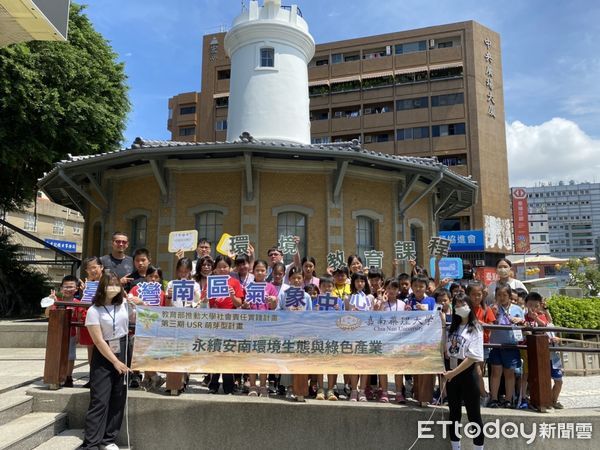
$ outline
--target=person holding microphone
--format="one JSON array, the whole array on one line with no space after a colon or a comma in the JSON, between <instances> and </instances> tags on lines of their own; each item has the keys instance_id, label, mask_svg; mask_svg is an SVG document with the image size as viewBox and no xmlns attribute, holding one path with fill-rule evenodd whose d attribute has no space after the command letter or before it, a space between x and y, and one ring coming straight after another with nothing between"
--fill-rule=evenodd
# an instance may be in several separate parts
<instances>
[{"instance_id":1,"label":"person holding microphone","mask_svg":"<svg viewBox=\"0 0 600 450\"><path fill-rule=\"evenodd\" d=\"M121 427L126 399L127 389L124 377L130 370L127 365L127 341L129 322L133 321L135 312L124 300L125 296L118 276L114 272L108 271L101 276L92 306L88 310L85 323L94 344L90 368L90 401L85 421L84 440L81 449L96 449L119 450L115 442Z\"/></svg>"}]
</instances>

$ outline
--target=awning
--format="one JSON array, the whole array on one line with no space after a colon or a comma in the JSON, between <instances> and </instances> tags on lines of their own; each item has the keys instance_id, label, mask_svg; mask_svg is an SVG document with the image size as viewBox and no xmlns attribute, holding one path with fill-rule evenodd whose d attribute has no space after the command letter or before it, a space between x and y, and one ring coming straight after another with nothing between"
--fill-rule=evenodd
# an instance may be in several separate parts
<instances>
[{"instance_id":1,"label":"awning","mask_svg":"<svg viewBox=\"0 0 600 450\"><path fill-rule=\"evenodd\" d=\"M229 97L229 92L225 92L223 93L217 93L213 94L213 98L218 98Z\"/></svg>"},{"instance_id":2,"label":"awning","mask_svg":"<svg viewBox=\"0 0 600 450\"><path fill-rule=\"evenodd\" d=\"M314 86L329 85L329 81L328 79L325 79L321 80L317 80L309 81L308 86Z\"/></svg>"},{"instance_id":3,"label":"awning","mask_svg":"<svg viewBox=\"0 0 600 450\"><path fill-rule=\"evenodd\" d=\"M340 78L330 79L330 84L346 82L353 81L359 81L360 79L360 75L356 74L356 75L349 76Z\"/></svg>"},{"instance_id":4,"label":"awning","mask_svg":"<svg viewBox=\"0 0 600 450\"><path fill-rule=\"evenodd\" d=\"M429 66L429 70L439 70L449 68L462 67L464 63L460 62L454 62L452 63L447 63L435 65L431 65Z\"/></svg>"},{"instance_id":5,"label":"awning","mask_svg":"<svg viewBox=\"0 0 600 450\"><path fill-rule=\"evenodd\" d=\"M394 72L396 75L401 74L413 73L427 71L429 67L425 66L418 66L420 67L406 68L402 69L398 69Z\"/></svg>"},{"instance_id":6,"label":"awning","mask_svg":"<svg viewBox=\"0 0 600 450\"><path fill-rule=\"evenodd\" d=\"M390 70L391 71L378 72L372 73L362 74L361 78L363 79L367 79L383 77L393 76L394 72Z\"/></svg>"}]
</instances>

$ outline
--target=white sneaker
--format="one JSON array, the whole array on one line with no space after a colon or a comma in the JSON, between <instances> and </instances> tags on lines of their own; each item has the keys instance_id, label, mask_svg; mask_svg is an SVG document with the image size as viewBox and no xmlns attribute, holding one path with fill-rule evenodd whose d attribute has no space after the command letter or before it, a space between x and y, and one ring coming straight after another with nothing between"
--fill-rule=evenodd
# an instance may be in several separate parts
<instances>
[{"instance_id":1,"label":"white sneaker","mask_svg":"<svg viewBox=\"0 0 600 450\"><path fill-rule=\"evenodd\" d=\"M113 443L103 446L101 444L100 449L103 450L119 450L119 447L114 443Z\"/></svg>"}]
</instances>

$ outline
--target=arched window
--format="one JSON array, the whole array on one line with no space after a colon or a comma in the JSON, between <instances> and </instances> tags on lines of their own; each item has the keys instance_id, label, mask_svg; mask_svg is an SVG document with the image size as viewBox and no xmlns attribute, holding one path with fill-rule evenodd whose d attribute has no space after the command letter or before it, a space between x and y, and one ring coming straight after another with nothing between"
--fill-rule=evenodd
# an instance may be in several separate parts
<instances>
[{"instance_id":1,"label":"arched window","mask_svg":"<svg viewBox=\"0 0 600 450\"><path fill-rule=\"evenodd\" d=\"M260 67L274 67L274 48L270 47L264 47L260 49Z\"/></svg>"},{"instance_id":2,"label":"arched window","mask_svg":"<svg viewBox=\"0 0 600 450\"><path fill-rule=\"evenodd\" d=\"M298 249L301 256L305 256L307 251L306 243L307 239L306 231L307 217L306 215L296 212L282 212L277 215L277 232L276 241L278 241L281 235L290 236L288 235L298 236L300 239L300 244ZM284 255L284 260L286 264L290 263L293 259L293 255Z\"/></svg>"},{"instance_id":3,"label":"arched window","mask_svg":"<svg viewBox=\"0 0 600 450\"><path fill-rule=\"evenodd\" d=\"M364 261L364 252L366 251L375 249L375 220L369 217L360 215L356 217L356 254L360 256Z\"/></svg>"},{"instance_id":4,"label":"arched window","mask_svg":"<svg viewBox=\"0 0 600 450\"><path fill-rule=\"evenodd\" d=\"M211 249L213 258L216 252L215 248L223 232L223 214L221 211L211 210L210 211L206 211L196 214L196 228L198 231L198 239L205 238L212 243Z\"/></svg>"},{"instance_id":5,"label":"arched window","mask_svg":"<svg viewBox=\"0 0 600 450\"><path fill-rule=\"evenodd\" d=\"M130 249L134 251L139 248L146 247L147 241L147 215L139 215L134 217L131 221L132 225L131 238Z\"/></svg>"}]
</instances>

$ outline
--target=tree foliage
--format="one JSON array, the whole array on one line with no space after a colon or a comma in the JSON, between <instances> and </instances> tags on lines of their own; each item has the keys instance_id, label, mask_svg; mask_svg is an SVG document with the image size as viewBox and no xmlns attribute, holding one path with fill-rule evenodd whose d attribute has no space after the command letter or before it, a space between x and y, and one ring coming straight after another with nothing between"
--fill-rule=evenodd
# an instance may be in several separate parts
<instances>
[{"instance_id":1,"label":"tree foliage","mask_svg":"<svg viewBox=\"0 0 600 450\"><path fill-rule=\"evenodd\" d=\"M600 298L595 297L591 298L576 298L556 295L550 298L547 303L548 307L553 319L553 325L567 328L600 329Z\"/></svg>"},{"instance_id":2,"label":"tree foliage","mask_svg":"<svg viewBox=\"0 0 600 450\"><path fill-rule=\"evenodd\" d=\"M0 186L0 209L9 210L17 209L34 199L37 179L52 168L53 163L66 157L68 153L75 155L98 153L116 149L122 139L126 116L130 107L123 63L117 62L117 56L108 43L92 26L81 6L72 4L70 10L68 42L31 42L15 44L0 49L0 164L3 174L7 174Z\"/></svg>"},{"instance_id":3,"label":"tree foliage","mask_svg":"<svg viewBox=\"0 0 600 450\"><path fill-rule=\"evenodd\" d=\"M31 266L24 264L19 259L21 246L11 243L10 239L11 233L0 230L0 317L18 317L35 315L41 313L40 300L49 294L50 281L47 276L37 271Z\"/></svg>"},{"instance_id":4,"label":"tree foliage","mask_svg":"<svg viewBox=\"0 0 600 450\"><path fill-rule=\"evenodd\" d=\"M584 296L598 296L600 293L600 271L596 263L592 263L589 259L583 258L580 259L574 258L565 263L569 271L569 278L568 285L582 288Z\"/></svg>"}]
</instances>

